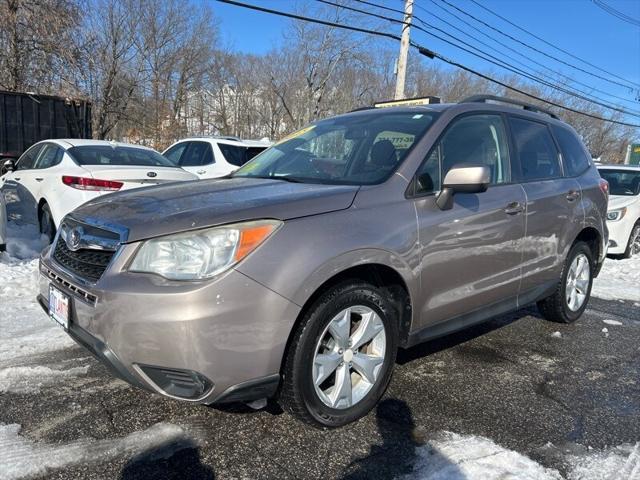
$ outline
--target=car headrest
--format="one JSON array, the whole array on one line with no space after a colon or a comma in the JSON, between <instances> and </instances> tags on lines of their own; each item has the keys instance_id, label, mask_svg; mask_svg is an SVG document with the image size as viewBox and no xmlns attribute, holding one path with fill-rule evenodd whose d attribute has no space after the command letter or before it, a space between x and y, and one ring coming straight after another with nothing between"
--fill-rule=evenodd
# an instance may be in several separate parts
<instances>
[{"instance_id":1,"label":"car headrest","mask_svg":"<svg viewBox=\"0 0 640 480\"><path fill-rule=\"evenodd\" d=\"M370 155L371 163L377 166L389 168L395 166L397 160L396 149L392 142L388 140L380 140L373 145Z\"/></svg>"}]
</instances>

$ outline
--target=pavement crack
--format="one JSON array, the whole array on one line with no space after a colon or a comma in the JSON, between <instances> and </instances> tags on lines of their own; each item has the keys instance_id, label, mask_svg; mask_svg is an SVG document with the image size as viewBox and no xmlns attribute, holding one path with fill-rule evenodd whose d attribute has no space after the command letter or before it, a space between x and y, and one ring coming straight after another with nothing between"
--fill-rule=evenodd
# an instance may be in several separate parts
<instances>
[{"instance_id":1,"label":"pavement crack","mask_svg":"<svg viewBox=\"0 0 640 480\"><path fill-rule=\"evenodd\" d=\"M104 400L100 398L100 401L99 401L103 411L104 411L110 424L113 431L116 432L118 430L115 424L114 419L113 413L107 406Z\"/></svg>"},{"instance_id":2,"label":"pavement crack","mask_svg":"<svg viewBox=\"0 0 640 480\"><path fill-rule=\"evenodd\" d=\"M584 430L584 417L586 413L578 413L570 406L561 399L554 396L549 387L549 383L552 381L551 374L546 373L543 377L543 381L537 383L535 390L535 393L555 403L572 418L574 425L573 430L567 434L567 438L572 441L577 442L582 438Z\"/></svg>"}]
</instances>

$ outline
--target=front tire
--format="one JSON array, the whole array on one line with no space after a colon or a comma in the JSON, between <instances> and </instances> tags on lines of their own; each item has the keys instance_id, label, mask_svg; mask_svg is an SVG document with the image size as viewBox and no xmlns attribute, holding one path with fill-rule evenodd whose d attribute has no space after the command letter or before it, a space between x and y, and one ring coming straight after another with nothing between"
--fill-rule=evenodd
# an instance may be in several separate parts
<instances>
[{"instance_id":1,"label":"front tire","mask_svg":"<svg viewBox=\"0 0 640 480\"><path fill-rule=\"evenodd\" d=\"M583 242L577 242L570 250L565 262L560 280L553 295L537 302L538 310L546 320L562 323L572 323L580 317L586 308L590 297L593 279L594 266L593 253L587 244Z\"/></svg>"},{"instance_id":2,"label":"front tire","mask_svg":"<svg viewBox=\"0 0 640 480\"><path fill-rule=\"evenodd\" d=\"M356 280L344 282L332 287L320 296L304 314L291 342L283 370L283 380L279 401L284 409L300 420L317 427L332 428L343 426L364 416L373 408L384 393L389 383L396 357L398 338L398 314L383 290L365 282Z\"/></svg>"},{"instance_id":3,"label":"front tire","mask_svg":"<svg viewBox=\"0 0 640 480\"><path fill-rule=\"evenodd\" d=\"M640 255L640 220L637 221L632 230L628 242L627 247L623 253L622 257L626 259L636 255Z\"/></svg>"},{"instance_id":4,"label":"front tire","mask_svg":"<svg viewBox=\"0 0 640 480\"><path fill-rule=\"evenodd\" d=\"M48 244L51 244L53 241L56 233L56 229L50 209L48 204L44 203L41 208L39 218L39 228L41 234L46 236L48 240Z\"/></svg>"}]
</instances>

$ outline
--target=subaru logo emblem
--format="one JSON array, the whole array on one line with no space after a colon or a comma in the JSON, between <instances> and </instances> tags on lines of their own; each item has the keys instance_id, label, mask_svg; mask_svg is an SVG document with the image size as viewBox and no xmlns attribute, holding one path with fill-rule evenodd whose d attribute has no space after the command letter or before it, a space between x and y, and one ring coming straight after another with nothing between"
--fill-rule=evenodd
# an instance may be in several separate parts
<instances>
[{"instance_id":1,"label":"subaru logo emblem","mask_svg":"<svg viewBox=\"0 0 640 480\"><path fill-rule=\"evenodd\" d=\"M76 227L71 230L67 236L66 241L68 248L72 251L76 251L80 248L81 242L84 232L82 227Z\"/></svg>"},{"instance_id":2,"label":"subaru logo emblem","mask_svg":"<svg viewBox=\"0 0 640 480\"><path fill-rule=\"evenodd\" d=\"M149 172L148 171L147 176L153 178L157 176L157 173L155 172Z\"/></svg>"}]
</instances>

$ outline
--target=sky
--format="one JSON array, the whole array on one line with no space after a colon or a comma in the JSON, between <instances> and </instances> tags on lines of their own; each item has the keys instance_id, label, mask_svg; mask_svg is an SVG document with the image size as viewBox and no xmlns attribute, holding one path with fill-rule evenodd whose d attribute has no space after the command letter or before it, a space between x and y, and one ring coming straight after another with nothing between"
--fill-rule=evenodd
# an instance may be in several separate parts
<instances>
[{"instance_id":1,"label":"sky","mask_svg":"<svg viewBox=\"0 0 640 480\"><path fill-rule=\"evenodd\" d=\"M638 90L633 91L568 67L503 37L438 0L415 0L414 14L428 22L471 43L476 43L438 20L436 15L462 28L488 43L501 48L487 38L465 26L437 6L445 7L493 37L504 40L512 48L533 60L595 88L633 101L622 105L640 110L640 101L633 98L640 95L640 27L623 21L609 14L590 0L479 0L482 4L516 24L557 46L601 68L638 84ZM234 49L247 53L263 53L282 44L284 32L290 20L265 13L256 12L213 1L212 6L217 17L224 42ZM445 0L508 34L561 59L590 71L594 69L531 37L467 0ZM473 68L495 71L495 67L422 32L414 29L412 39L427 47ZM602 0L610 6L640 21L640 0ZM292 11L304 3L296 0L240 0L244 2L280 10ZM404 0L369 0L388 7L402 9ZM400 33L401 24L389 24L388 32ZM352 0L349 5L362 9L370 8ZM509 55L524 62L528 61L508 50ZM417 53L411 51L409 61L418 59ZM602 76L618 80L601 71L595 71ZM379 13L392 13L373 10Z\"/></svg>"}]
</instances>

